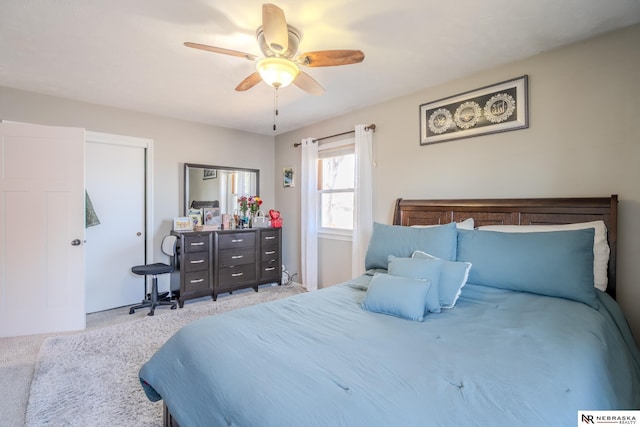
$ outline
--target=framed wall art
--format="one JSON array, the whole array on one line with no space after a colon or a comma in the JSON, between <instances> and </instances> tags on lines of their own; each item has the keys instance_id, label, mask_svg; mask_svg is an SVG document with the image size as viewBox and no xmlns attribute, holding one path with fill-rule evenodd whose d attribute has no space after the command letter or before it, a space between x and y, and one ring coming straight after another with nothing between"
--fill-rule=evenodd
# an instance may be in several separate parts
<instances>
[{"instance_id":1,"label":"framed wall art","mask_svg":"<svg viewBox=\"0 0 640 427\"><path fill-rule=\"evenodd\" d=\"M419 109L420 119L420 144L424 145L499 132L528 128L528 75L517 78L420 105Z\"/></svg>"},{"instance_id":2,"label":"framed wall art","mask_svg":"<svg viewBox=\"0 0 640 427\"><path fill-rule=\"evenodd\" d=\"M213 179L217 178L217 169L206 169L206 167L203 171L203 180Z\"/></svg>"},{"instance_id":3,"label":"framed wall art","mask_svg":"<svg viewBox=\"0 0 640 427\"><path fill-rule=\"evenodd\" d=\"M294 169L291 167L286 167L284 168L283 169L283 185L285 188L294 186Z\"/></svg>"}]
</instances>

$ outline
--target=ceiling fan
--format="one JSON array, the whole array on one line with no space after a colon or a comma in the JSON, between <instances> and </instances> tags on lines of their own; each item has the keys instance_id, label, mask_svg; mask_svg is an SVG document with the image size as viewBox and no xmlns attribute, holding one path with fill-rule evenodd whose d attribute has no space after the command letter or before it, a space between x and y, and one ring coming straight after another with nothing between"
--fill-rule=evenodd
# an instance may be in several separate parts
<instances>
[{"instance_id":1,"label":"ceiling fan","mask_svg":"<svg viewBox=\"0 0 640 427\"><path fill-rule=\"evenodd\" d=\"M292 83L312 95L321 95L325 92L321 85L308 74L300 70L299 66L314 67L337 66L358 63L364 61L364 53L359 50L326 50L306 52L296 56L302 36L299 30L292 26L287 24L284 13L279 7L273 4L267 3L262 5L262 26L258 27L256 34L258 44L264 56L261 58L255 55L234 50L190 42L184 42L185 46L217 53L239 57L252 61L256 61L256 71L244 79L234 90L239 91L245 91L252 88L262 80L276 89L287 86Z\"/></svg>"}]
</instances>

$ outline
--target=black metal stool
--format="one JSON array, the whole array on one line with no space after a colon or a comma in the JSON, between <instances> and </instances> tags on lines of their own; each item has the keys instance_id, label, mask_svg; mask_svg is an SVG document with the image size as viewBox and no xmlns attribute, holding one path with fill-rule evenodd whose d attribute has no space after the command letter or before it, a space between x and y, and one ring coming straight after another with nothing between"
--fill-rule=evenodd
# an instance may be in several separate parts
<instances>
[{"instance_id":1,"label":"black metal stool","mask_svg":"<svg viewBox=\"0 0 640 427\"><path fill-rule=\"evenodd\" d=\"M131 268L132 273L139 275L145 276L145 290L146 288L146 276L152 275L152 287L151 292L140 304L130 308L129 314L133 314L136 309L151 307L148 316L154 316L155 307L167 305L171 306L171 309L176 309L177 305L175 302L160 300L158 293L157 275L162 274L170 273L174 271L174 266L162 263L156 263L152 264L142 265L135 266ZM175 256L176 240L176 236L169 235L164 237L161 248L164 253L172 257Z\"/></svg>"}]
</instances>

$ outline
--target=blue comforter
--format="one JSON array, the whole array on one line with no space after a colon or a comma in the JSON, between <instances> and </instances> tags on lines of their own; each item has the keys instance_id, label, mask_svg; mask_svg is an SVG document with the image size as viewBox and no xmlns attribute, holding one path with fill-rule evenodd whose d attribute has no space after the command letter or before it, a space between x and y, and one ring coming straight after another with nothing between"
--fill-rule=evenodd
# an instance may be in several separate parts
<instances>
[{"instance_id":1,"label":"blue comforter","mask_svg":"<svg viewBox=\"0 0 640 427\"><path fill-rule=\"evenodd\" d=\"M615 302L599 290L600 310L575 301L466 284L455 308L428 315L422 323L365 311L359 306L366 293L369 275L326 289L198 320L180 330L141 368L140 379L150 400L163 400L182 427L201 426L277 427L294 426L352 427L399 426L576 426L577 410L640 409L640 359L625 320Z\"/></svg>"}]
</instances>

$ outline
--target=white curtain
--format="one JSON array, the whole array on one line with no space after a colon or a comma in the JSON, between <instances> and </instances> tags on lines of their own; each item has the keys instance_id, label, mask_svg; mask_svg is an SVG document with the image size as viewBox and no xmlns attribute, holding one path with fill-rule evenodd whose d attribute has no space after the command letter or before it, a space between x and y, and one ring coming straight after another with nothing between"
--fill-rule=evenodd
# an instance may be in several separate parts
<instances>
[{"instance_id":1,"label":"white curtain","mask_svg":"<svg viewBox=\"0 0 640 427\"><path fill-rule=\"evenodd\" d=\"M352 277L357 277L365 272L365 257L372 231L373 225L373 169L374 165L373 148L373 130L366 130L366 126L360 124L355 126L355 168L354 223L352 239Z\"/></svg>"},{"instance_id":2,"label":"white curtain","mask_svg":"<svg viewBox=\"0 0 640 427\"><path fill-rule=\"evenodd\" d=\"M301 279L306 288L310 291L318 289L318 207L317 184L317 172L318 144L313 142L313 138L307 138L302 140L301 185Z\"/></svg>"}]
</instances>

